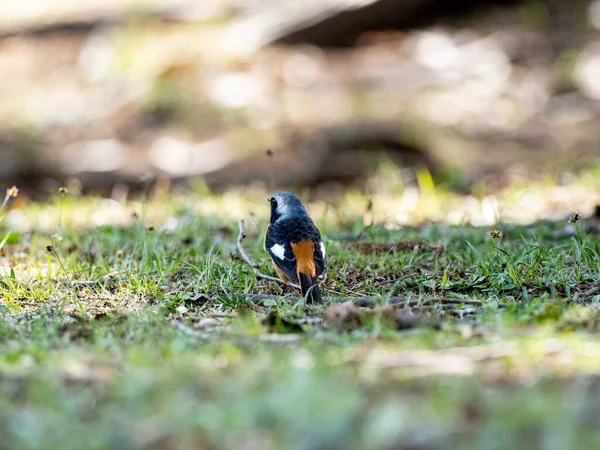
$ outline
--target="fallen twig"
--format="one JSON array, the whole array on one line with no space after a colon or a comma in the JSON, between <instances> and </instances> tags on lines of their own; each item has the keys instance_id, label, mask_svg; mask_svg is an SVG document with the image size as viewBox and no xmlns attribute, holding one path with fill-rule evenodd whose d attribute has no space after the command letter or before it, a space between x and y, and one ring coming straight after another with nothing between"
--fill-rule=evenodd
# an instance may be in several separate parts
<instances>
[{"instance_id":1,"label":"fallen twig","mask_svg":"<svg viewBox=\"0 0 600 450\"><path fill-rule=\"evenodd\" d=\"M237 247L240 254L242 258L248 265L254 269L258 269L259 265L252 260L246 252L243 246L243 240L246 236L245 231L245 224L244 220L239 220L239 232L237 240Z\"/></svg>"},{"instance_id":2,"label":"fallen twig","mask_svg":"<svg viewBox=\"0 0 600 450\"><path fill-rule=\"evenodd\" d=\"M404 376L414 377L449 375L463 375L470 376L476 373L497 379L504 378L508 375L528 378L532 373L553 371L561 374L576 358L584 358L591 345L596 352L599 346L586 341L586 346L569 344L555 338L549 338L540 342L536 341L533 348L532 343L518 344L514 342L501 341L479 346L456 347L438 350L401 350L376 348L359 353L345 361L364 363L385 370L401 370ZM508 372L505 364L497 364L497 361L512 361ZM534 348L536 357L531 357Z\"/></svg>"},{"instance_id":3,"label":"fallen twig","mask_svg":"<svg viewBox=\"0 0 600 450\"><path fill-rule=\"evenodd\" d=\"M462 304L481 305L481 301L474 299L443 298L426 298L422 299L399 296L384 297L380 296L375 296L371 297L359 297L354 299L355 304L359 306L374 306L381 302L389 304L412 306L420 306L429 303L433 303L437 305L458 305Z\"/></svg>"},{"instance_id":4,"label":"fallen twig","mask_svg":"<svg viewBox=\"0 0 600 450\"><path fill-rule=\"evenodd\" d=\"M91 287L101 285L105 285L111 282L117 281L120 274L118 271L113 271L96 280L92 280L72 281L72 285L76 287Z\"/></svg>"},{"instance_id":5,"label":"fallen twig","mask_svg":"<svg viewBox=\"0 0 600 450\"><path fill-rule=\"evenodd\" d=\"M210 340L222 340L241 341L243 342L255 340L263 342L278 343L293 343L300 340L300 336L297 334L279 334L275 333L261 334L254 337L243 335L232 334L230 335L205 333L205 332L198 331L190 328L178 321L172 321L173 325L177 330L186 335L196 338L196 339L205 341Z\"/></svg>"},{"instance_id":6,"label":"fallen twig","mask_svg":"<svg viewBox=\"0 0 600 450\"><path fill-rule=\"evenodd\" d=\"M600 286L595 286L585 291L577 291L573 297L573 301L578 301L578 300L583 298L584 299L588 298L600 292Z\"/></svg>"},{"instance_id":7,"label":"fallen twig","mask_svg":"<svg viewBox=\"0 0 600 450\"><path fill-rule=\"evenodd\" d=\"M186 326L182 323L178 321L173 321L173 326L179 331L186 335L194 337L201 340L215 340L219 338L219 336L215 334L206 333L192 329Z\"/></svg>"},{"instance_id":8,"label":"fallen twig","mask_svg":"<svg viewBox=\"0 0 600 450\"><path fill-rule=\"evenodd\" d=\"M386 304L412 306L419 306L427 304L432 304L444 306L453 305L459 305L463 304L480 306L482 304L480 300L472 299L448 298L426 298L420 299L401 296L393 296L389 297L377 296L365 296L361 297L325 297L323 301L331 303L343 303L349 301L353 302L356 306L371 307L380 304ZM251 301L256 302L263 300L276 300L282 298L281 296L266 294L249 294L248 297ZM285 297L293 301L300 301L299 297Z\"/></svg>"},{"instance_id":9,"label":"fallen twig","mask_svg":"<svg viewBox=\"0 0 600 450\"><path fill-rule=\"evenodd\" d=\"M366 253L374 252L377 253L384 253L400 251L404 251L429 250L437 254L441 254L444 250L444 244L436 244L420 241L399 241L397 242L386 243L366 242L348 242L344 247L348 249L354 249Z\"/></svg>"},{"instance_id":10,"label":"fallen twig","mask_svg":"<svg viewBox=\"0 0 600 450\"><path fill-rule=\"evenodd\" d=\"M388 284L394 283L398 281L401 281L405 279L412 278L419 275L416 273L411 273L398 278L390 279L392 280L387 280L380 282L376 283L369 287L374 288L379 287Z\"/></svg>"},{"instance_id":11,"label":"fallen twig","mask_svg":"<svg viewBox=\"0 0 600 450\"><path fill-rule=\"evenodd\" d=\"M385 369L405 370L410 375L418 375L422 376L446 374L461 375L472 375L480 365L490 361L517 356L521 353L515 343L501 342L488 345L473 347L458 347L435 351L399 351L379 349L358 356L356 360Z\"/></svg>"},{"instance_id":12,"label":"fallen twig","mask_svg":"<svg viewBox=\"0 0 600 450\"><path fill-rule=\"evenodd\" d=\"M282 279L270 276L262 273L259 269L259 265L251 259L252 258L248 255L243 246L243 239L246 237L245 230L244 220L239 220L239 232L237 240L237 247L240 254L242 258L252 269L256 277L259 278L275 282L293 287L297 289L301 289L299 285L292 283L283 281Z\"/></svg>"}]
</instances>

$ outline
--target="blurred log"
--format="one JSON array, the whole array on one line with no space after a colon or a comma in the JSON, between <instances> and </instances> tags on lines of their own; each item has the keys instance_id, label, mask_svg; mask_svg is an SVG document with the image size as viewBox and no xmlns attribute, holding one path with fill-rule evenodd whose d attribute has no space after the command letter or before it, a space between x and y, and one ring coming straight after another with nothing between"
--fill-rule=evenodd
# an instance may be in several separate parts
<instances>
[{"instance_id":1,"label":"blurred log","mask_svg":"<svg viewBox=\"0 0 600 450\"><path fill-rule=\"evenodd\" d=\"M351 123L325 127L309 135L290 134L284 141L284 149L243 157L224 167L202 176L211 188L218 190L237 185L246 185L258 181L270 186L290 187L295 186L312 186L332 182L351 184L362 180L376 169L384 153L399 167L411 167L424 166L433 173L438 172L438 165L397 123L364 123L356 124ZM21 189L34 193L52 192L69 179L76 178L81 184L83 192L95 192L111 196L115 185L125 186L130 195L148 187L151 181L145 173L126 173L119 169L94 171L84 170L74 172L51 158L42 158L43 146L35 137L28 138L11 136L7 138L0 137L0 183L7 186L17 184ZM169 177L163 174L161 178L168 178L171 185L185 183L186 177Z\"/></svg>"},{"instance_id":2,"label":"blurred log","mask_svg":"<svg viewBox=\"0 0 600 450\"><path fill-rule=\"evenodd\" d=\"M497 5L517 3L513 0L374 0L335 0L285 1L260 2L254 10L248 10L245 15L233 23L230 32L233 41L238 38L240 46L246 46L250 35L257 47L275 43L293 44L308 43L324 47L351 46L363 32L371 30L419 28L434 23L444 16L462 16L476 8Z\"/></svg>"},{"instance_id":3,"label":"blurred log","mask_svg":"<svg viewBox=\"0 0 600 450\"><path fill-rule=\"evenodd\" d=\"M126 16L107 16L103 17L94 17L87 19L60 20L62 21L39 24L28 24L0 30L0 39L18 36L29 36L42 37L46 35L60 33L87 34L97 29L120 25L130 21L132 17ZM152 21L158 18L153 16Z\"/></svg>"},{"instance_id":4,"label":"blurred log","mask_svg":"<svg viewBox=\"0 0 600 450\"><path fill-rule=\"evenodd\" d=\"M260 155L252 155L208 174L204 177L208 185L214 189L222 189L232 185L243 185L258 181L274 187L297 186L311 186L332 181L347 183L353 183L363 178L376 169L384 152L398 167L412 167L425 166L431 173L436 173L439 167L425 149L421 148L407 136L403 136L402 130L398 124L362 123L338 125L323 128L308 136L292 137L284 150L266 151Z\"/></svg>"}]
</instances>

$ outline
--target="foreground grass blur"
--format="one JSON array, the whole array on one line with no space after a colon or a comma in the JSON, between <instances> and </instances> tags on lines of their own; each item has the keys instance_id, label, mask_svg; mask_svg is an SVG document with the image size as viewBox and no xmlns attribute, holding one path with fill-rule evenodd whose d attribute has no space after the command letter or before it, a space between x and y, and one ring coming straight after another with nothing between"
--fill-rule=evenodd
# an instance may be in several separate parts
<instances>
[{"instance_id":1,"label":"foreground grass blur","mask_svg":"<svg viewBox=\"0 0 600 450\"><path fill-rule=\"evenodd\" d=\"M597 385L600 373L600 341L598 334L600 243L594 219L546 221L528 225L473 226L438 223L399 226L398 210L388 209L388 220L382 220L386 198L395 206L394 195L375 197L373 204L353 193L338 204L310 204L328 248L328 276L323 288L331 303L306 309L293 293L264 280L256 280L250 268L236 256L237 220L245 217L250 234L244 243L264 274L273 272L261 245L268 212L263 191L214 196L204 192L171 197L160 191L149 199L127 204L84 197L64 191L45 203L25 203L22 209L2 213L5 224L22 224L21 234L0 227L0 436L0 449L227 448L235 449L434 448L596 448L600 440ZM367 308L338 305L337 299L369 295L377 300ZM442 206L460 199L434 190L418 201ZM390 304L396 296L406 296L412 303ZM272 295L260 301L253 294Z\"/></svg>"}]
</instances>

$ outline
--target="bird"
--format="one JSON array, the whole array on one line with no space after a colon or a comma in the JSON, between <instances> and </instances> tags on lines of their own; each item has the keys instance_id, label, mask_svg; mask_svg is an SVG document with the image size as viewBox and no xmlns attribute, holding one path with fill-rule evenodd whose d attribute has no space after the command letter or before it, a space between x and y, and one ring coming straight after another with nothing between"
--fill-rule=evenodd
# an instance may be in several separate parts
<instances>
[{"instance_id":1,"label":"bird","mask_svg":"<svg viewBox=\"0 0 600 450\"><path fill-rule=\"evenodd\" d=\"M264 247L271 257L273 265L279 277L285 282L289 281L300 285L302 295L309 304L322 303L322 297L319 289L318 280L324 273L326 268L325 260L326 250L319 231L298 197L290 192L280 192L275 194L269 199L271 211L269 224L265 232Z\"/></svg>"}]
</instances>

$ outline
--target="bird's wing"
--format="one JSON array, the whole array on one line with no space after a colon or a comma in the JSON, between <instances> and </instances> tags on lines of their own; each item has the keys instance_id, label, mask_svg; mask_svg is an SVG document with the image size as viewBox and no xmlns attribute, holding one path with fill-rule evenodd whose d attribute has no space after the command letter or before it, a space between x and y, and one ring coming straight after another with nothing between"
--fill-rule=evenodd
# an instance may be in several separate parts
<instances>
[{"instance_id":1,"label":"bird's wing","mask_svg":"<svg viewBox=\"0 0 600 450\"><path fill-rule=\"evenodd\" d=\"M265 248L271 257L275 265L284 272L287 277L293 282L297 282L296 266L297 262L294 254L289 243L281 236L279 236L275 227L271 226L267 228L265 239Z\"/></svg>"},{"instance_id":2,"label":"bird's wing","mask_svg":"<svg viewBox=\"0 0 600 450\"><path fill-rule=\"evenodd\" d=\"M326 251L325 250L325 246L322 240L315 244L314 255L316 270L318 277L324 273L326 265L325 258Z\"/></svg>"}]
</instances>

